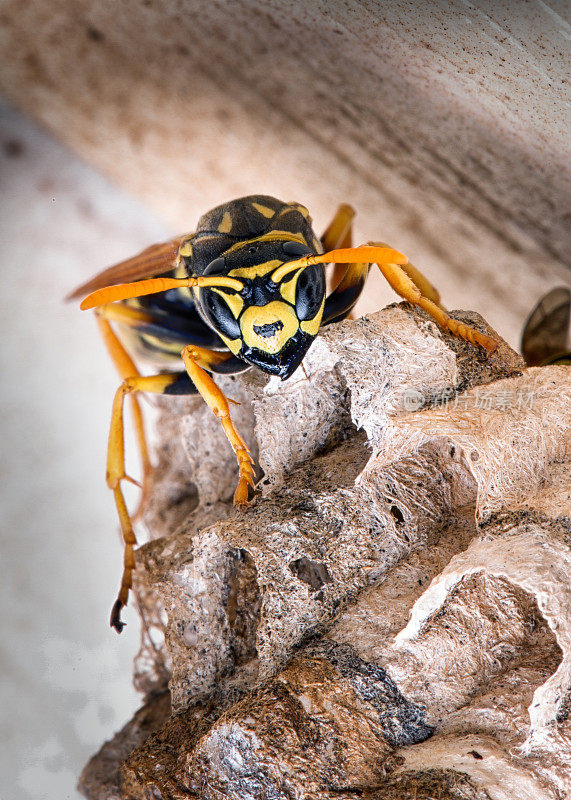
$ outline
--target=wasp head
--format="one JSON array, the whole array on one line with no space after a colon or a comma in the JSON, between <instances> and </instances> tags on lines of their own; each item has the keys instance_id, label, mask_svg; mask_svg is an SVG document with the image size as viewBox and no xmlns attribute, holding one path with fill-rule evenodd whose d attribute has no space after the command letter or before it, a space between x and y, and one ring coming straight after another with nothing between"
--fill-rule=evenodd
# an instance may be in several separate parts
<instances>
[{"instance_id":1,"label":"wasp head","mask_svg":"<svg viewBox=\"0 0 571 800\"><path fill-rule=\"evenodd\" d=\"M322 264L302 267L284 275L282 279L272 280L276 270L285 263L313 253L308 246L292 239L242 243L210 263L203 272L204 276L222 275L238 279L243 285L241 292L224 287L203 289L199 293L200 308L209 325L215 329L232 352L247 362L267 373L279 376L283 381L291 376L301 362L319 330L325 300L325 278Z\"/></svg>"}]
</instances>

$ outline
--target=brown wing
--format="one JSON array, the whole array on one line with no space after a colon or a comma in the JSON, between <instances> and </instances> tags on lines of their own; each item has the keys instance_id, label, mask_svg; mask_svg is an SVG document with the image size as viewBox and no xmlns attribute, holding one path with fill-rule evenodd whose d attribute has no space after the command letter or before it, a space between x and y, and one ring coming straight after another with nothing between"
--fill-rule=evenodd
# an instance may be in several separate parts
<instances>
[{"instance_id":1,"label":"brown wing","mask_svg":"<svg viewBox=\"0 0 571 800\"><path fill-rule=\"evenodd\" d=\"M134 257L118 263L104 270L71 292L65 299L69 301L75 299L99 289L118 284L154 277L163 273L174 267L180 245L191 236L187 234L176 238L167 242L150 246Z\"/></svg>"},{"instance_id":2,"label":"brown wing","mask_svg":"<svg viewBox=\"0 0 571 800\"><path fill-rule=\"evenodd\" d=\"M569 328L571 303L571 293L568 287L556 287L541 298L531 313L526 323L522 336L521 350L528 366L537 366L542 364L558 353L564 352L567 348L567 340Z\"/></svg>"}]
</instances>

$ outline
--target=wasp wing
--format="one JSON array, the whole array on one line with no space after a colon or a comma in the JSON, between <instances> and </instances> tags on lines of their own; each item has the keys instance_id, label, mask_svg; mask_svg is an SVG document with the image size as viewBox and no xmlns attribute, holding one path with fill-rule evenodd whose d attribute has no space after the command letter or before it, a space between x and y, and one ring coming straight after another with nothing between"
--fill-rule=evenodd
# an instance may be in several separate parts
<instances>
[{"instance_id":1,"label":"wasp wing","mask_svg":"<svg viewBox=\"0 0 571 800\"><path fill-rule=\"evenodd\" d=\"M522 336L521 349L527 365L532 366L541 365L557 354L566 351L569 327L571 303L571 293L568 287L556 287L541 298L531 313L526 323Z\"/></svg>"},{"instance_id":2,"label":"wasp wing","mask_svg":"<svg viewBox=\"0 0 571 800\"><path fill-rule=\"evenodd\" d=\"M137 255L131 258L118 263L102 271L89 280L72 291L65 299L69 301L103 288L117 284L130 282L160 275L175 266L180 246L184 241L189 239L190 235L186 234L166 242L150 246Z\"/></svg>"}]
</instances>

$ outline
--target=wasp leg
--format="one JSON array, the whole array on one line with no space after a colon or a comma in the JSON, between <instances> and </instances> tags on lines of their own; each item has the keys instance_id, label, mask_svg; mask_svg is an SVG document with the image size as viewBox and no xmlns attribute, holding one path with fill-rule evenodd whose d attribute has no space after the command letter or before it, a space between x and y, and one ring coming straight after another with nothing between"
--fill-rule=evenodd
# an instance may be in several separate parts
<instances>
[{"instance_id":1,"label":"wasp leg","mask_svg":"<svg viewBox=\"0 0 571 800\"><path fill-rule=\"evenodd\" d=\"M131 480L125 471L124 424L123 420L124 400L126 395L142 391L163 394L191 394L197 392L185 373L169 373L152 376L142 376L138 374L130 377L126 377L116 392L113 403L108 445L106 481L109 488L113 491L124 543L124 566L120 589L111 614L110 624L120 633L124 625L120 618L121 608L127 604L129 592L132 585L132 573L135 566L134 548L137 543L130 515L127 509L121 485L123 480Z\"/></svg>"},{"instance_id":2,"label":"wasp leg","mask_svg":"<svg viewBox=\"0 0 571 800\"><path fill-rule=\"evenodd\" d=\"M336 287L327 296L323 315L322 326L347 318L351 318L351 312L359 297L364 285L370 268L370 264L335 264L332 279L332 286ZM326 252L335 249L352 247L352 223L355 213L351 206L342 203L338 209L332 221L321 238L322 244Z\"/></svg>"},{"instance_id":3,"label":"wasp leg","mask_svg":"<svg viewBox=\"0 0 571 800\"><path fill-rule=\"evenodd\" d=\"M141 315L137 310L116 304L112 306L104 306L97 310L96 317L99 328L106 347L119 374L122 379L132 378L140 375L138 369L111 327L104 315L117 320L117 314L134 315ZM133 515L136 517L146 495L152 468L150 461L142 411L139 401L135 394L131 394L131 402L134 428L142 465L143 477L143 489L138 511Z\"/></svg>"},{"instance_id":4,"label":"wasp leg","mask_svg":"<svg viewBox=\"0 0 571 800\"><path fill-rule=\"evenodd\" d=\"M333 289L326 299L323 315L322 326L339 321L346 318L351 318L351 312L361 293L371 265L359 263L360 264L335 264L332 280ZM334 218L323 234L321 241L326 252L332 250L340 248L344 249L352 247L352 223L355 213L351 206L344 204L339 206Z\"/></svg>"},{"instance_id":5,"label":"wasp leg","mask_svg":"<svg viewBox=\"0 0 571 800\"><path fill-rule=\"evenodd\" d=\"M438 291L423 274L420 270L418 270L410 261L405 264L398 265L401 270L410 278L423 297L427 298L437 305L441 307L440 296ZM384 247L390 247L385 243L374 243Z\"/></svg>"},{"instance_id":6,"label":"wasp leg","mask_svg":"<svg viewBox=\"0 0 571 800\"><path fill-rule=\"evenodd\" d=\"M338 208L333 219L324 232L321 238L321 242L325 251L351 246L351 228L355 213L354 209L350 206L346 204L341 204ZM340 265L342 269L344 265Z\"/></svg>"},{"instance_id":7,"label":"wasp leg","mask_svg":"<svg viewBox=\"0 0 571 800\"><path fill-rule=\"evenodd\" d=\"M430 314L443 329L449 330L454 334L474 344L478 344L490 352L493 352L499 344L494 339L452 318L432 299L423 295L421 290L413 278L413 274L407 273L402 266L392 263L378 263L377 265L394 291L406 300L422 308ZM374 242L374 246L381 246Z\"/></svg>"},{"instance_id":8,"label":"wasp leg","mask_svg":"<svg viewBox=\"0 0 571 800\"><path fill-rule=\"evenodd\" d=\"M248 486L254 487L254 463L248 447L231 420L228 399L206 370L217 371L217 365L222 360L226 360L227 355L190 345L183 349L182 357L189 376L199 392L212 411L220 420L227 437L237 457L239 470L239 481L234 496L234 505L245 505L248 501Z\"/></svg>"},{"instance_id":9,"label":"wasp leg","mask_svg":"<svg viewBox=\"0 0 571 800\"><path fill-rule=\"evenodd\" d=\"M323 324L329 324L347 318L351 318L351 312L361 293L370 269L370 264L335 264L332 279L333 290L327 299L323 317ZM355 213L351 206L342 203L338 209L332 221L323 233L321 240L325 252L336 249L352 247L352 223ZM440 296L438 292L420 271L410 263L400 266L420 290L423 296L440 306Z\"/></svg>"},{"instance_id":10,"label":"wasp leg","mask_svg":"<svg viewBox=\"0 0 571 800\"><path fill-rule=\"evenodd\" d=\"M420 291L423 297L431 301L442 308L440 300L440 295L438 291L418 269L409 262L404 265L400 265L400 269L402 269Z\"/></svg>"},{"instance_id":11,"label":"wasp leg","mask_svg":"<svg viewBox=\"0 0 571 800\"><path fill-rule=\"evenodd\" d=\"M354 209L350 206L346 204L341 204L338 208L333 219L324 232L321 237L321 243L325 252L340 248L350 248L352 245L352 222L355 215ZM335 264L331 279L331 286L336 287L341 281L346 271L348 265L342 264Z\"/></svg>"}]
</instances>

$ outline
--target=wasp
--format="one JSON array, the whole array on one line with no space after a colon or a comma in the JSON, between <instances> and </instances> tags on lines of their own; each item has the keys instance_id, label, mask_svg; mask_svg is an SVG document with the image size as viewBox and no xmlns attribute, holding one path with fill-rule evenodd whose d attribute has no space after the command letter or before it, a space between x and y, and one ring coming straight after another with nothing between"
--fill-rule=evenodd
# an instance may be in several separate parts
<instances>
[{"instance_id":1,"label":"wasp","mask_svg":"<svg viewBox=\"0 0 571 800\"><path fill-rule=\"evenodd\" d=\"M540 366L556 364L571 365L571 352L568 345L571 317L571 291L569 287L558 286L542 296L531 312L525 324L521 339L521 351L528 366Z\"/></svg>"},{"instance_id":2,"label":"wasp","mask_svg":"<svg viewBox=\"0 0 571 800\"><path fill-rule=\"evenodd\" d=\"M123 408L126 395L132 398L134 423L145 476L152 470L137 393L148 392L169 395L200 394L220 421L237 458L239 478L233 502L240 507L248 502L250 489L255 489L253 460L248 446L232 422L229 401L211 375L240 373L253 367L285 380L295 372L322 327L348 317L360 295L372 263L377 265L394 290L402 297L427 311L443 328L491 352L497 347L497 341L450 317L442 307L438 293L402 253L380 243L352 247L353 209L342 204L322 236L316 237L307 208L297 203L286 203L269 196L253 195L222 204L202 216L195 232L149 248L134 257L109 268L71 293L70 299L89 294L81 303L81 309L95 309L101 333L122 381L113 401L107 460L107 484L114 494L124 543L124 567L120 589L111 613L110 626L122 632L121 609L127 604L135 561L136 539L122 489L122 481L134 481L125 473ZM141 375L132 357L136 352L157 364L157 375ZM327 295L324 266L337 265L339 280L335 288Z\"/></svg>"}]
</instances>

